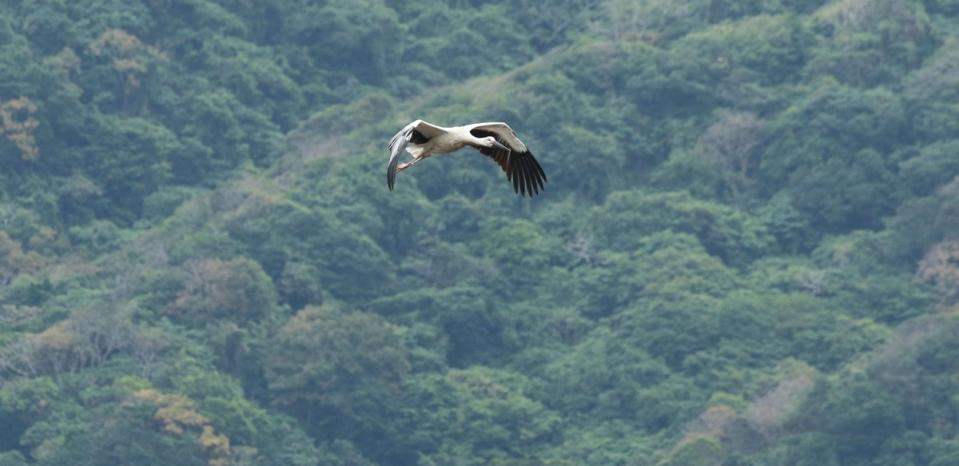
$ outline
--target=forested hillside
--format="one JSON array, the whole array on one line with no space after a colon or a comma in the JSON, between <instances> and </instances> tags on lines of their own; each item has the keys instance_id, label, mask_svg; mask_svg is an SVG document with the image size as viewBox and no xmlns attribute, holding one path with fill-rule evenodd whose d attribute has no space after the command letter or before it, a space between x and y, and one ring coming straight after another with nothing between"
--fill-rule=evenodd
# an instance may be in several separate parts
<instances>
[{"instance_id":1,"label":"forested hillside","mask_svg":"<svg viewBox=\"0 0 959 466\"><path fill-rule=\"evenodd\" d=\"M2 0L0 9L0 465L363 466L959 465L959 3L955 0L325 0ZM449 126L487 120L508 121L536 155L550 179L543 194L532 199L516 196L497 165L475 152L430 159L399 175L395 192L385 188L386 141L414 117Z\"/></svg>"}]
</instances>

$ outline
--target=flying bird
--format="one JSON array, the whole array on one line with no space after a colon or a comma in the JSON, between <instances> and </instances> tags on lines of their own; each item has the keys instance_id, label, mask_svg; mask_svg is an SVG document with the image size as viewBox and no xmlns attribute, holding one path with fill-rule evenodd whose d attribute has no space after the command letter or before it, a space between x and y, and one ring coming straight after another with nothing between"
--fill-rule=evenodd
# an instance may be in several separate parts
<instances>
[{"instance_id":1,"label":"flying bird","mask_svg":"<svg viewBox=\"0 0 959 466\"><path fill-rule=\"evenodd\" d=\"M547 179L544 171L523 142L517 137L508 124L500 122L487 122L447 128L435 125L422 120L416 120L407 125L393 136L389 143L390 157L387 169L387 185L392 192L395 183L396 174L413 166L420 161L433 155L448 154L467 146L471 146L497 163L505 172L508 180L512 182L515 192L524 196L533 196L542 190ZM409 162L399 164L399 158L406 151L414 158Z\"/></svg>"}]
</instances>

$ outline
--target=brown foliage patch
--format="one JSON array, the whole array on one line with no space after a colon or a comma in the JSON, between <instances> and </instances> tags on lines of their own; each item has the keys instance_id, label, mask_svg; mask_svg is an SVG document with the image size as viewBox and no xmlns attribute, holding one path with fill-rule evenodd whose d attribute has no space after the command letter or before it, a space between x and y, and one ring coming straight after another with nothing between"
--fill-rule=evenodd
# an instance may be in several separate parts
<instances>
[{"instance_id":1,"label":"brown foliage patch","mask_svg":"<svg viewBox=\"0 0 959 466\"><path fill-rule=\"evenodd\" d=\"M19 98L0 103L0 122L2 122L4 135L20 149L22 160L35 160L39 155L39 150L33 133L39 125L39 121L34 116L38 110L36 104L26 97Z\"/></svg>"}]
</instances>

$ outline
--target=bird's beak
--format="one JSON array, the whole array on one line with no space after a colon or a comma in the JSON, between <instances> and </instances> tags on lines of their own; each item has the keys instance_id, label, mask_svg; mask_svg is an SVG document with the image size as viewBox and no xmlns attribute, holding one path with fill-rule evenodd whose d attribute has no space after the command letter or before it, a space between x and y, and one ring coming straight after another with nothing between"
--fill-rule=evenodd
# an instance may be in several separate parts
<instances>
[{"instance_id":1,"label":"bird's beak","mask_svg":"<svg viewBox=\"0 0 959 466\"><path fill-rule=\"evenodd\" d=\"M495 148L502 150L510 151L510 148L504 145L499 142L494 140L492 143Z\"/></svg>"}]
</instances>

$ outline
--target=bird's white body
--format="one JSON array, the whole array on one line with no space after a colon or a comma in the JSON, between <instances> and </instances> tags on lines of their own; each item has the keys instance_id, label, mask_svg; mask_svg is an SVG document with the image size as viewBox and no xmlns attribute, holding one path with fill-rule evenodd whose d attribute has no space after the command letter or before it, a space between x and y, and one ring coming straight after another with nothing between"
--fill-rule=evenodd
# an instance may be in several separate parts
<instances>
[{"instance_id":1,"label":"bird's white body","mask_svg":"<svg viewBox=\"0 0 959 466\"><path fill-rule=\"evenodd\" d=\"M433 155L449 154L467 146L473 147L499 164L513 183L517 193L533 195L541 190L546 179L545 173L522 142L507 124L499 122L483 123L450 127L441 127L419 119L406 126L394 135L389 144L391 154L387 170L387 182L391 191L397 173L410 168L418 162ZM407 151L414 159L408 163L399 164L399 156Z\"/></svg>"},{"instance_id":2,"label":"bird's white body","mask_svg":"<svg viewBox=\"0 0 959 466\"><path fill-rule=\"evenodd\" d=\"M458 126L449 128L439 127L444 131L425 143L421 144L409 143L406 148L414 158L424 158L434 155L445 155L456 151L468 145L478 145L483 144L481 140L471 135L466 126Z\"/></svg>"}]
</instances>

